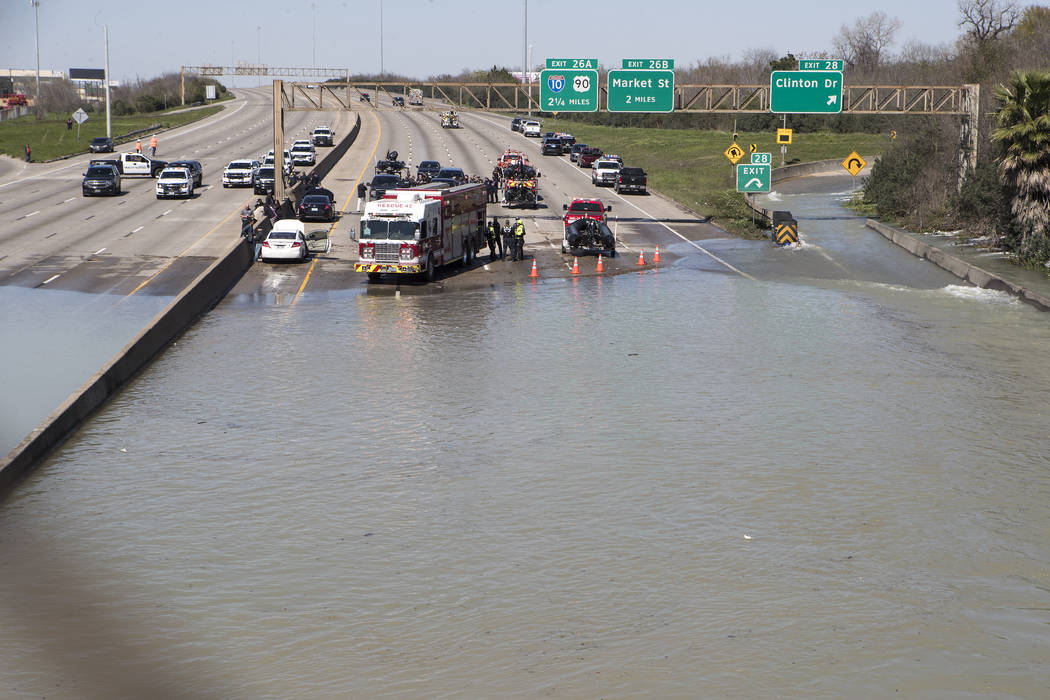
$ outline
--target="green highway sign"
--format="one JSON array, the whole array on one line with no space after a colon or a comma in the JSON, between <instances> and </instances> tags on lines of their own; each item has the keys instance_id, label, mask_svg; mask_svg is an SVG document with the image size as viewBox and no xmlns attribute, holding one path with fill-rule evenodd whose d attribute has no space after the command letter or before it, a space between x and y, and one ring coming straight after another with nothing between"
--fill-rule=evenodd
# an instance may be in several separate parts
<instances>
[{"instance_id":1,"label":"green highway sign","mask_svg":"<svg viewBox=\"0 0 1050 700\"><path fill-rule=\"evenodd\" d=\"M540 76L540 93L539 110L550 112L596 112L599 106L598 91L598 70L558 69L542 70Z\"/></svg>"},{"instance_id":2,"label":"green highway sign","mask_svg":"<svg viewBox=\"0 0 1050 700\"><path fill-rule=\"evenodd\" d=\"M572 59L555 59L547 58L545 67L549 69L568 70L566 69L589 70L598 70L598 63L597 59L582 59L578 58Z\"/></svg>"},{"instance_id":3,"label":"green highway sign","mask_svg":"<svg viewBox=\"0 0 1050 700\"><path fill-rule=\"evenodd\" d=\"M763 164L768 165L772 163L772 157L771 153L761 153L753 152L751 155L751 164L755 165L759 165Z\"/></svg>"},{"instance_id":4,"label":"green highway sign","mask_svg":"<svg viewBox=\"0 0 1050 700\"><path fill-rule=\"evenodd\" d=\"M674 70L619 70L613 69L608 72L608 83L607 106L609 112L672 112L674 108Z\"/></svg>"},{"instance_id":5,"label":"green highway sign","mask_svg":"<svg viewBox=\"0 0 1050 700\"><path fill-rule=\"evenodd\" d=\"M737 164L736 169L736 191L741 192L762 193L771 191L771 164Z\"/></svg>"},{"instance_id":6,"label":"green highway sign","mask_svg":"<svg viewBox=\"0 0 1050 700\"><path fill-rule=\"evenodd\" d=\"M651 70L674 70L674 59L622 59L622 69L629 69L634 70L638 69Z\"/></svg>"},{"instance_id":7,"label":"green highway sign","mask_svg":"<svg viewBox=\"0 0 1050 700\"><path fill-rule=\"evenodd\" d=\"M804 71L838 71L840 72L844 70L844 60L840 59L799 59L799 70Z\"/></svg>"},{"instance_id":8,"label":"green highway sign","mask_svg":"<svg viewBox=\"0 0 1050 700\"><path fill-rule=\"evenodd\" d=\"M770 113L840 113L842 109L843 80L841 71L772 71L770 78Z\"/></svg>"}]
</instances>

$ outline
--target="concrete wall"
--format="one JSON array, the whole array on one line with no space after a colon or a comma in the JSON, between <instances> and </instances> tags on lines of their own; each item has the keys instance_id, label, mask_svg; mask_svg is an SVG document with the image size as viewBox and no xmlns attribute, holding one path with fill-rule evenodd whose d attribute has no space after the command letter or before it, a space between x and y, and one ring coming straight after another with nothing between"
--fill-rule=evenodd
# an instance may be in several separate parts
<instances>
[{"instance_id":1,"label":"concrete wall","mask_svg":"<svg viewBox=\"0 0 1050 700\"><path fill-rule=\"evenodd\" d=\"M909 232L872 219L866 219L866 225L914 255L924 258L964 280L978 287L998 290L1015 295L1043 311L1050 311L1050 299L1040 295L992 273L986 271L922 241Z\"/></svg>"},{"instance_id":2,"label":"concrete wall","mask_svg":"<svg viewBox=\"0 0 1050 700\"><path fill-rule=\"evenodd\" d=\"M242 239L230 244L229 249L201 274L98 372L67 399L0 462L0 497L34 468L44 456L61 443L128 381L200 317L218 303L252 264L252 252ZM360 130L361 119L359 115L355 126L314 168L324 177L354 143Z\"/></svg>"},{"instance_id":3,"label":"concrete wall","mask_svg":"<svg viewBox=\"0 0 1050 700\"><path fill-rule=\"evenodd\" d=\"M239 238L229 249L201 274L98 372L67 399L0 462L0 495L5 494L11 486L32 470L46 454L59 444L111 396L191 325L197 318L217 304L253 262L248 246Z\"/></svg>"}]
</instances>

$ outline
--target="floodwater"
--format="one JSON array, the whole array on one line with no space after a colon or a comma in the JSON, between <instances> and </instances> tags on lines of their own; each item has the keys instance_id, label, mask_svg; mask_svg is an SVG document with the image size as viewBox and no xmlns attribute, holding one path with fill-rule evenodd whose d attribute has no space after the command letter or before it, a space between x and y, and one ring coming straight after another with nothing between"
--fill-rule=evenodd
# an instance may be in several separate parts
<instances>
[{"instance_id":1,"label":"floodwater","mask_svg":"<svg viewBox=\"0 0 1050 700\"><path fill-rule=\"evenodd\" d=\"M24 483L0 508L0 697L68 698L616 697L1047 697L1050 685L1050 466L1046 454L1050 378L1048 317L1006 296L963 286L898 252L841 210L838 195L785 194L777 201L800 217L807 243L796 252L747 241L704 241L759 279L730 275L684 245L675 267L618 277L547 281L466 293L402 296L357 293L305 295L294 307L230 298L178 341Z\"/></svg>"},{"instance_id":2,"label":"floodwater","mask_svg":"<svg viewBox=\"0 0 1050 700\"><path fill-rule=\"evenodd\" d=\"M89 379L142 330L151 318L171 301L171 297L146 295L126 298L61 290L46 290L0 285L0 438L0 457L11 450L78 388Z\"/></svg>"}]
</instances>

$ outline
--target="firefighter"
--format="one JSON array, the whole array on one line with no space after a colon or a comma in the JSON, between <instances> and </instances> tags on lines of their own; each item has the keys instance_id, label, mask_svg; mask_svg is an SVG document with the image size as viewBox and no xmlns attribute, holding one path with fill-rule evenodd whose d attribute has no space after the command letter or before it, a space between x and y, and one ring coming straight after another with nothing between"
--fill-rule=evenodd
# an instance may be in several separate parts
<instances>
[{"instance_id":1,"label":"firefighter","mask_svg":"<svg viewBox=\"0 0 1050 700\"><path fill-rule=\"evenodd\" d=\"M518 217L513 227L514 251L513 261L524 261L524 255L523 251L525 234L525 227L522 219Z\"/></svg>"},{"instance_id":2,"label":"firefighter","mask_svg":"<svg viewBox=\"0 0 1050 700\"><path fill-rule=\"evenodd\" d=\"M502 258L502 243L500 235L500 228L496 220L488 224L485 228L486 241L490 251L490 261L496 260L496 249L498 244L500 251L500 258Z\"/></svg>"},{"instance_id":3,"label":"firefighter","mask_svg":"<svg viewBox=\"0 0 1050 700\"><path fill-rule=\"evenodd\" d=\"M510 255L513 261L514 246L513 231L509 217L505 221L502 227L504 250L506 255Z\"/></svg>"}]
</instances>

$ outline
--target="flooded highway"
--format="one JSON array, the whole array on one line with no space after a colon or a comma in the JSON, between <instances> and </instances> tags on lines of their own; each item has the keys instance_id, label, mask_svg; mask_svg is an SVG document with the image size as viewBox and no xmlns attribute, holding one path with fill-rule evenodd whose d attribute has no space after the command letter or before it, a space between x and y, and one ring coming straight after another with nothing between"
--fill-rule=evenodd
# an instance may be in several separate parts
<instances>
[{"instance_id":1,"label":"flooded highway","mask_svg":"<svg viewBox=\"0 0 1050 700\"><path fill-rule=\"evenodd\" d=\"M18 487L0 509L0 696L61 698L652 697L1043 697L1050 682L1050 512L1050 464L1045 453L1050 370L1042 356L1050 336L1045 316L1006 295L972 288L889 244L840 206L848 192L840 180L815 178L781 185L767 206L792 210L801 223L803 248L781 251L764 242L716 239L703 245L751 276L734 275L685 242L673 245L671 267L605 278L551 279L428 295L373 294L365 287L305 294L292 306L255 294L234 294L199 322Z\"/></svg>"}]
</instances>

